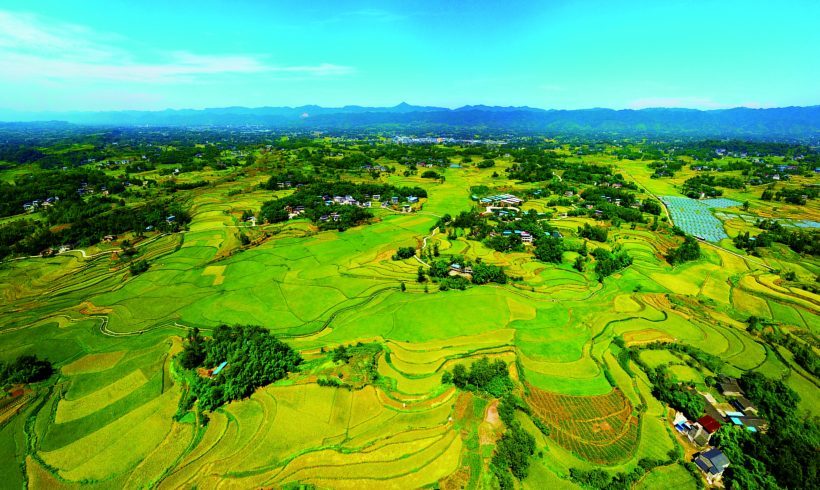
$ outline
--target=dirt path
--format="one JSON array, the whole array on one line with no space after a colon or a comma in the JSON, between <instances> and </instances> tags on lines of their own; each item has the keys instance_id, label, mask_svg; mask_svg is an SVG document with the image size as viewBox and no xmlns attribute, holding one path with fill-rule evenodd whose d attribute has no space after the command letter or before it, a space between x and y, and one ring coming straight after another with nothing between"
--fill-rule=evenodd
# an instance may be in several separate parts
<instances>
[{"instance_id":1,"label":"dirt path","mask_svg":"<svg viewBox=\"0 0 820 490\"><path fill-rule=\"evenodd\" d=\"M422 246L420 251L424 251L427 246L427 242L429 238L431 238L436 235L438 231L438 227L436 227L432 232L431 234L423 238ZM418 255L414 255L415 260L417 261L424 266L429 267L430 267L430 265L421 259Z\"/></svg>"}]
</instances>

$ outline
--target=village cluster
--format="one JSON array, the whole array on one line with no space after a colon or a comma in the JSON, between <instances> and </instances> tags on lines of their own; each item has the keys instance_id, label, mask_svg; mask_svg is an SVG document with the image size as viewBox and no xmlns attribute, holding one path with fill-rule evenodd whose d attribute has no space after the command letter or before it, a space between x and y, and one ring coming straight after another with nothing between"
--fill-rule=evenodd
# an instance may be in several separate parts
<instances>
[{"instance_id":1,"label":"village cluster","mask_svg":"<svg viewBox=\"0 0 820 490\"><path fill-rule=\"evenodd\" d=\"M710 445L711 437L725 424L731 424L752 432L763 432L769 427L766 420L758 416L758 409L745 397L737 379L726 377L721 377L717 386L722 396L723 401L719 401L712 393L705 393L701 395L705 400L705 414L696 421L690 421L680 412L676 412L673 424L675 429L687 438L688 441L698 452L693 461L701 469L710 485L719 483L724 471L731 463L728 457L718 448Z\"/></svg>"}]
</instances>

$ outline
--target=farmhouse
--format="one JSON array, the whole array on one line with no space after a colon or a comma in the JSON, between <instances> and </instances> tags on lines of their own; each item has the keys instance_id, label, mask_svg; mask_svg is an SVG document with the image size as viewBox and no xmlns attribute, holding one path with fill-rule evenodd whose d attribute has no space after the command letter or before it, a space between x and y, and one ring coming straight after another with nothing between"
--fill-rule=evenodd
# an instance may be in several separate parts
<instances>
[{"instance_id":1,"label":"farmhouse","mask_svg":"<svg viewBox=\"0 0 820 490\"><path fill-rule=\"evenodd\" d=\"M733 405L733 406L745 414L754 413L752 414L757 414L758 412L757 408L746 398L741 396L729 402Z\"/></svg>"},{"instance_id":2,"label":"farmhouse","mask_svg":"<svg viewBox=\"0 0 820 490\"><path fill-rule=\"evenodd\" d=\"M694 459L694 463L703 471L706 476L708 482L712 484L720 479L726 467L728 467L730 463L729 459L717 448L711 448L708 450L701 453Z\"/></svg>"},{"instance_id":3,"label":"farmhouse","mask_svg":"<svg viewBox=\"0 0 820 490\"><path fill-rule=\"evenodd\" d=\"M514 195L510 194L500 194L482 198L480 201L482 204L490 206L507 207L514 207L518 206L523 203L523 200Z\"/></svg>"},{"instance_id":4,"label":"farmhouse","mask_svg":"<svg viewBox=\"0 0 820 490\"><path fill-rule=\"evenodd\" d=\"M218 365L212 372L212 376L215 376L219 374L227 365L227 361L224 361Z\"/></svg>"},{"instance_id":5,"label":"farmhouse","mask_svg":"<svg viewBox=\"0 0 820 490\"><path fill-rule=\"evenodd\" d=\"M730 396L736 397L741 396L743 392L739 385L737 380L733 378L722 378L719 384L719 388L724 396Z\"/></svg>"},{"instance_id":6,"label":"farmhouse","mask_svg":"<svg viewBox=\"0 0 820 490\"><path fill-rule=\"evenodd\" d=\"M709 415L705 415L698 420L698 424L700 424L706 432L710 435L714 433L721 428L721 424L715 418Z\"/></svg>"},{"instance_id":7,"label":"farmhouse","mask_svg":"<svg viewBox=\"0 0 820 490\"><path fill-rule=\"evenodd\" d=\"M710 440L711 434L703 428L703 426L698 423L693 424L685 427L684 432L692 443L698 446L706 446Z\"/></svg>"}]
</instances>

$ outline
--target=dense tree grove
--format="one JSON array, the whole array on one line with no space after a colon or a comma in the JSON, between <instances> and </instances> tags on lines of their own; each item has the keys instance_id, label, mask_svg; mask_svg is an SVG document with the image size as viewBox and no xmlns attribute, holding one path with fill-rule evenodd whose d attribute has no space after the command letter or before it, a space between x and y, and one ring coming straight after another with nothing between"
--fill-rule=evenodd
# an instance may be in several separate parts
<instances>
[{"instance_id":1,"label":"dense tree grove","mask_svg":"<svg viewBox=\"0 0 820 490\"><path fill-rule=\"evenodd\" d=\"M600 242L606 242L608 234L608 228L604 227L596 226L591 226L585 223L583 227L578 227L578 235L581 237Z\"/></svg>"},{"instance_id":2,"label":"dense tree grove","mask_svg":"<svg viewBox=\"0 0 820 490\"><path fill-rule=\"evenodd\" d=\"M739 233L734 239L735 246L753 253L760 247L769 247L775 242L784 244L797 253L803 253L815 256L820 256L820 230L814 229L788 228L773 220L761 220L756 225L764 231L755 236L751 236L749 232Z\"/></svg>"},{"instance_id":3,"label":"dense tree grove","mask_svg":"<svg viewBox=\"0 0 820 490\"><path fill-rule=\"evenodd\" d=\"M190 389L181 404L189 408L198 398L200 409L213 410L230 401L248 397L259 387L269 384L285 377L288 373L296 370L302 360L300 355L288 345L278 340L266 329L254 326L238 326L232 327L224 325L215 328L211 338L201 338L197 329L190 331L183 350L179 355L180 366L191 370L196 367L215 368L223 362L227 363L226 367L217 375L210 377L195 375L188 378L192 380Z\"/></svg>"},{"instance_id":4,"label":"dense tree grove","mask_svg":"<svg viewBox=\"0 0 820 490\"><path fill-rule=\"evenodd\" d=\"M507 364L502 360L490 361L487 357L483 357L472 363L469 370L462 364L455 365L451 372L445 372L442 379L462 389L487 393L495 397L501 397L510 392L513 387L509 374Z\"/></svg>"},{"instance_id":5,"label":"dense tree grove","mask_svg":"<svg viewBox=\"0 0 820 490\"><path fill-rule=\"evenodd\" d=\"M500 398L497 408L500 420L505 424L506 430L498 442L490 466L501 489L514 489L513 476L521 480L525 479L529 473L530 457L535 453L535 439L521 425L519 421L515 419L515 410L521 410L529 414L529 410L524 402L509 392Z\"/></svg>"},{"instance_id":6,"label":"dense tree grove","mask_svg":"<svg viewBox=\"0 0 820 490\"><path fill-rule=\"evenodd\" d=\"M6 386L11 384L39 382L47 379L53 374L54 370L52 365L49 361L39 359L33 355L23 355L8 363L0 362L0 386Z\"/></svg>"},{"instance_id":7,"label":"dense tree grove","mask_svg":"<svg viewBox=\"0 0 820 490\"><path fill-rule=\"evenodd\" d=\"M206 358L207 354L205 346L207 341L200 335L200 331L198 327L194 327L189 329L183 351L177 357L182 367L186 369L194 369L203 364Z\"/></svg>"},{"instance_id":8,"label":"dense tree grove","mask_svg":"<svg viewBox=\"0 0 820 490\"><path fill-rule=\"evenodd\" d=\"M612 274L631 265L633 261L632 257L628 255L625 251L615 249L611 252L602 248L597 248L591 252L592 256L596 259L594 269L598 277L599 281Z\"/></svg>"},{"instance_id":9,"label":"dense tree grove","mask_svg":"<svg viewBox=\"0 0 820 490\"><path fill-rule=\"evenodd\" d=\"M504 271L504 267L487 264L481 262L473 265L472 280L474 284L486 284L491 282L501 284L507 283L508 278Z\"/></svg>"},{"instance_id":10,"label":"dense tree grove","mask_svg":"<svg viewBox=\"0 0 820 490\"><path fill-rule=\"evenodd\" d=\"M672 264L678 264L699 259L701 256L700 246L697 239L691 236L686 235L682 244L668 253L666 259Z\"/></svg>"},{"instance_id":11,"label":"dense tree grove","mask_svg":"<svg viewBox=\"0 0 820 490\"><path fill-rule=\"evenodd\" d=\"M416 255L416 251L415 247L410 246L408 247L399 247L396 253L392 256L392 260L402 260L410 258Z\"/></svg>"},{"instance_id":12,"label":"dense tree grove","mask_svg":"<svg viewBox=\"0 0 820 490\"><path fill-rule=\"evenodd\" d=\"M129 264L129 270L132 275L138 275L148 271L149 267L150 267L147 261L143 260L135 261Z\"/></svg>"},{"instance_id":13,"label":"dense tree grove","mask_svg":"<svg viewBox=\"0 0 820 490\"><path fill-rule=\"evenodd\" d=\"M563 240L561 238L549 236L545 236L538 240L534 253L535 257L542 262L560 263L562 259L564 248Z\"/></svg>"},{"instance_id":14,"label":"dense tree grove","mask_svg":"<svg viewBox=\"0 0 820 490\"><path fill-rule=\"evenodd\" d=\"M745 182L737 177L725 176L717 177L713 175L705 174L701 174L686 180L683 185L682 189L682 193L691 198L697 199L701 197L718 197L722 195L723 191L717 187L736 189L741 189L745 187Z\"/></svg>"},{"instance_id":15,"label":"dense tree grove","mask_svg":"<svg viewBox=\"0 0 820 490\"><path fill-rule=\"evenodd\" d=\"M820 189L815 186L803 186L799 188L783 188L777 191L773 190L773 186L769 186L762 194L761 199L768 201L785 201L786 203L798 205L806 205L809 200L820 198Z\"/></svg>"}]
</instances>

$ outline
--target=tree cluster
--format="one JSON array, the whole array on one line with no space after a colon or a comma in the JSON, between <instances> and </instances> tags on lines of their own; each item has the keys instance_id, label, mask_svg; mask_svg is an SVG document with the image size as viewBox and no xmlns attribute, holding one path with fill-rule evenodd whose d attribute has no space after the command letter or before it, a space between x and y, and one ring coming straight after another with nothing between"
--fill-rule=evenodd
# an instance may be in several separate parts
<instances>
[{"instance_id":1,"label":"tree cluster","mask_svg":"<svg viewBox=\"0 0 820 490\"><path fill-rule=\"evenodd\" d=\"M38 359L36 355L23 355L8 363L0 362L0 386L23 383L31 383L46 380L53 374L54 370L52 364L47 360Z\"/></svg>"},{"instance_id":2,"label":"tree cluster","mask_svg":"<svg viewBox=\"0 0 820 490\"><path fill-rule=\"evenodd\" d=\"M597 248L591 252L592 256L596 259L594 269L600 281L612 274L627 267L632 264L633 260L625 251L614 250L611 252L602 248Z\"/></svg>"},{"instance_id":3,"label":"tree cluster","mask_svg":"<svg viewBox=\"0 0 820 490\"><path fill-rule=\"evenodd\" d=\"M472 363L468 370L463 364L458 364L450 371L446 371L442 376L442 382L447 383L452 382L456 387L470 391L482 392L498 398L510 393L513 387L509 374L507 364L502 360L490 361L488 357L484 357Z\"/></svg>"},{"instance_id":4,"label":"tree cluster","mask_svg":"<svg viewBox=\"0 0 820 490\"><path fill-rule=\"evenodd\" d=\"M608 234L608 228L604 227L596 226L592 226L587 223L585 223L583 227L578 227L578 235L583 238L587 238L599 242L606 242Z\"/></svg>"},{"instance_id":5,"label":"tree cluster","mask_svg":"<svg viewBox=\"0 0 820 490\"><path fill-rule=\"evenodd\" d=\"M820 230L812 229L788 229L775 220L761 220L756 225L765 231L753 237L747 232L738 234L733 240L736 247L755 253L757 248L764 247L770 247L775 242L784 244L797 253L805 253L814 256L820 256Z\"/></svg>"},{"instance_id":6,"label":"tree cluster","mask_svg":"<svg viewBox=\"0 0 820 490\"><path fill-rule=\"evenodd\" d=\"M499 419L508 427L496 445L496 449L491 462L491 468L501 489L514 489L513 477L522 480L527 477L530 464L530 457L535 453L535 440L532 435L528 433L514 417L517 408L529 414L529 408L519 399L509 392L499 399L498 408Z\"/></svg>"},{"instance_id":7,"label":"tree cluster","mask_svg":"<svg viewBox=\"0 0 820 490\"><path fill-rule=\"evenodd\" d=\"M407 247L399 247L396 253L391 257L394 261L407 259L415 256L416 252L415 247L409 246Z\"/></svg>"},{"instance_id":8,"label":"tree cluster","mask_svg":"<svg viewBox=\"0 0 820 490\"><path fill-rule=\"evenodd\" d=\"M670 264L678 264L699 259L701 256L701 252L698 240L688 235L686 235L682 244L668 253L666 257Z\"/></svg>"},{"instance_id":9,"label":"tree cluster","mask_svg":"<svg viewBox=\"0 0 820 490\"><path fill-rule=\"evenodd\" d=\"M191 376L192 381L185 405L191 406L198 398L200 409L213 410L230 401L248 397L259 387L272 383L287 376L288 372L294 372L302 360L300 355L288 345L278 340L266 329L255 326L237 326L233 327L222 325L215 329L211 338L202 338L198 330L192 329L189 333L183 350L179 355L180 365L188 370L198 367L213 368L226 361L227 365L218 375L211 377Z\"/></svg>"}]
</instances>

